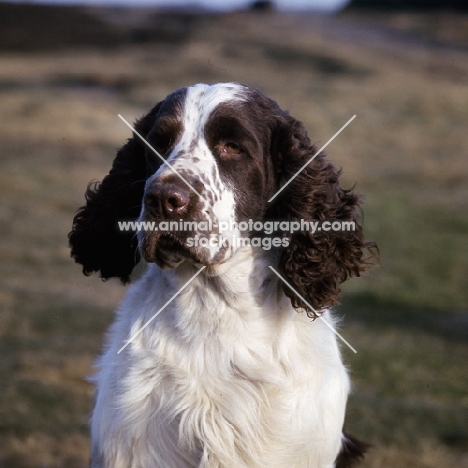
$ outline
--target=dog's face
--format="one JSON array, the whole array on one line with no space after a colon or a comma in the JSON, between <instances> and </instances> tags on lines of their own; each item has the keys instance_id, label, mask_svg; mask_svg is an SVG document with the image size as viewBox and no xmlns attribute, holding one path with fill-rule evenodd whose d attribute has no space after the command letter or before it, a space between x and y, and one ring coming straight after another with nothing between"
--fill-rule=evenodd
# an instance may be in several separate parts
<instances>
[{"instance_id":1,"label":"dog's face","mask_svg":"<svg viewBox=\"0 0 468 468\"><path fill-rule=\"evenodd\" d=\"M90 185L86 193L86 204L76 214L69 238L73 257L82 264L85 275L98 270L103 278L118 277L126 283L141 254L147 262L157 263L161 268L174 268L185 262L208 266L224 263L235 255L241 240L252 236L252 229L239 229L240 223L264 221L352 221L355 225L353 232L297 232L287 236L288 243L277 247L279 260L276 266L293 287L317 310L335 304L340 283L366 269L368 265L364 253L367 247L358 218L360 197L351 191L342 189L339 184L339 172L323 153L318 155L302 123L292 117L258 90L239 84L229 84L197 85L174 92L135 124L136 132L118 152L110 171L100 184ZM151 223L137 233L119 231L118 223L127 220ZM290 297L294 307L309 308L286 286L283 291ZM279 189L283 190L272 204L267 202ZM152 148L162 155L164 163Z\"/></svg>"},{"instance_id":2,"label":"dog's face","mask_svg":"<svg viewBox=\"0 0 468 468\"><path fill-rule=\"evenodd\" d=\"M198 85L175 92L160 104L151 129L146 138L151 147L146 148L147 167L150 173L145 186L140 221L154 222L158 230L140 231L138 237L142 254L147 262L155 262L163 268L174 267L186 260L205 265L221 264L234 255L239 245L236 239L249 235L248 231L236 229L241 221L262 220L266 211L268 198L276 187L271 156L271 118L265 118L265 105L273 105L247 88L236 84L213 85ZM167 165L163 163L152 148L165 158Z\"/></svg>"}]
</instances>

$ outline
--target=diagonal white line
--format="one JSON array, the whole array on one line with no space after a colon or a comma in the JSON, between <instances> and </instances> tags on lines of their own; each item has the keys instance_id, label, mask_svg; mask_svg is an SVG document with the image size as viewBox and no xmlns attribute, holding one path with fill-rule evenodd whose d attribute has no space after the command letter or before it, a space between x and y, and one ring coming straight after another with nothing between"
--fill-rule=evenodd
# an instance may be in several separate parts
<instances>
[{"instance_id":1,"label":"diagonal white line","mask_svg":"<svg viewBox=\"0 0 468 468\"><path fill-rule=\"evenodd\" d=\"M138 330L125 344L125 345L121 347L117 354L119 354L140 334L159 314L179 295L198 275L207 267L204 266L193 275L188 282L180 288L178 292L171 297L148 321L145 325Z\"/></svg>"},{"instance_id":2,"label":"diagonal white line","mask_svg":"<svg viewBox=\"0 0 468 468\"><path fill-rule=\"evenodd\" d=\"M191 189L204 201L205 201L201 194L175 169L171 166L147 140L138 132L135 129L121 114L118 114L118 117L138 136L156 155L160 158L162 162L168 166L170 170L174 173Z\"/></svg>"},{"instance_id":3,"label":"diagonal white line","mask_svg":"<svg viewBox=\"0 0 468 468\"><path fill-rule=\"evenodd\" d=\"M302 296L271 266L268 267L296 294L313 312L314 312L339 338L355 353L357 353L356 349L341 335L322 317L322 315L317 312Z\"/></svg>"},{"instance_id":4,"label":"diagonal white line","mask_svg":"<svg viewBox=\"0 0 468 468\"><path fill-rule=\"evenodd\" d=\"M340 133L356 118L355 114L345 125L328 140L326 144L321 147L313 156L310 160L305 163L275 194L268 200L268 203L272 201L282 191L305 169L321 151L325 149Z\"/></svg>"}]
</instances>

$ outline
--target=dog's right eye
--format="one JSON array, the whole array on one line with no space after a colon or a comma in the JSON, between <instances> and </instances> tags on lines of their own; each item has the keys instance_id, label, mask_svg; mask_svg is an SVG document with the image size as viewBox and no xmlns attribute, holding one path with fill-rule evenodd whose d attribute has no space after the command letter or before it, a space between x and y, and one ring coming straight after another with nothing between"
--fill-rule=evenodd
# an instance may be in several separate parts
<instances>
[{"instance_id":1,"label":"dog's right eye","mask_svg":"<svg viewBox=\"0 0 468 468\"><path fill-rule=\"evenodd\" d=\"M167 117L162 117L148 135L148 141L162 156L166 156L175 144L180 133L179 123Z\"/></svg>"},{"instance_id":2,"label":"dog's right eye","mask_svg":"<svg viewBox=\"0 0 468 468\"><path fill-rule=\"evenodd\" d=\"M153 147L161 156L165 156L172 147L174 143L172 136L166 133L160 132L156 132L151 136L151 140L149 141Z\"/></svg>"}]
</instances>

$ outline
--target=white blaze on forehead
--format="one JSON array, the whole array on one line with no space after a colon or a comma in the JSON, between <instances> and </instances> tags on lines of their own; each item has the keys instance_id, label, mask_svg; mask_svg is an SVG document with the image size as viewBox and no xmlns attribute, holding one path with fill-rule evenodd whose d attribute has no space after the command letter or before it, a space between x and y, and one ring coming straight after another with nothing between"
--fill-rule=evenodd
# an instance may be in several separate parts
<instances>
[{"instance_id":1,"label":"white blaze on forehead","mask_svg":"<svg viewBox=\"0 0 468 468\"><path fill-rule=\"evenodd\" d=\"M194 169L201 173L206 173L215 162L215 160L209 149L205 138L204 129L211 114L216 108L220 104L231 101L245 101L246 99L243 95L245 92L245 87L236 83L223 83L214 85L198 84L187 88L182 105L182 114L181 118L182 128L182 135L167 159L167 162L173 164L175 169L180 170L184 167ZM199 160L212 163L208 166L199 164ZM192 167L194 163L196 168ZM161 168L163 172L166 169ZM191 161L193 157L195 161Z\"/></svg>"},{"instance_id":2,"label":"white blaze on forehead","mask_svg":"<svg viewBox=\"0 0 468 468\"><path fill-rule=\"evenodd\" d=\"M178 146L179 151L193 151L192 155L187 153L187 162L193 168L189 161L193 156L199 160L195 165L207 182L205 190L213 192L214 203L211 207L205 206L203 210L205 215L213 216L213 223L218 226L222 222L235 221L235 202L233 193L228 187L221 183L216 161L209 148L205 139L204 129L211 114L219 104L226 102L244 100L242 96L243 86L229 83L228 84L206 85L201 84L188 88L183 109L183 134ZM231 239L234 232L218 233L223 238ZM232 243L226 253L229 256L232 252ZM213 257L218 249L214 248L210 252Z\"/></svg>"},{"instance_id":3,"label":"white blaze on forehead","mask_svg":"<svg viewBox=\"0 0 468 468\"><path fill-rule=\"evenodd\" d=\"M234 83L210 85L200 84L187 88L187 92L184 104L183 126L184 130L183 138L192 136L192 138L196 137L199 133L203 133L203 129L207 122L209 116L219 104L230 101L243 101L242 92L244 89L241 85Z\"/></svg>"},{"instance_id":4,"label":"white blaze on forehead","mask_svg":"<svg viewBox=\"0 0 468 468\"><path fill-rule=\"evenodd\" d=\"M182 105L182 113L181 117L182 131L180 138L167 159L174 169L184 176L190 173L190 179L199 178L205 184L201 192L203 200L200 217L212 221L215 231L220 223L235 221L235 201L233 191L221 181L217 161L211 151L206 140L204 130L210 116L217 106L225 102L240 101L245 101L245 88L239 84L229 83L212 85L200 84L187 88ZM218 233L222 238L231 241L224 257L228 258L233 252L232 237L239 237L239 232L235 229ZM212 260L217 254L220 248L214 247L206 247ZM162 166L153 177L158 178L164 173L169 173L168 168Z\"/></svg>"},{"instance_id":5,"label":"white blaze on forehead","mask_svg":"<svg viewBox=\"0 0 468 468\"><path fill-rule=\"evenodd\" d=\"M186 155L189 161L192 157L203 160L205 163L209 161L213 164L196 164L199 170L210 183L209 189L214 187L221 182L212 180L213 175L219 180L219 172L216 166L216 161L209 148L204 135L204 129L212 112L222 103L232 101L241 101L245 100L242 95L243 87L235 83L227 83L213 85L199 84L188 88L183 108L183 135L174 152L176 155L179 151L190 150L194 153ZM223 187L222 191L215 199L215 203L212 209L219 219L225 219L233 216L234 198L232 193L227 187Z\"/></svg>"}]
</instances>

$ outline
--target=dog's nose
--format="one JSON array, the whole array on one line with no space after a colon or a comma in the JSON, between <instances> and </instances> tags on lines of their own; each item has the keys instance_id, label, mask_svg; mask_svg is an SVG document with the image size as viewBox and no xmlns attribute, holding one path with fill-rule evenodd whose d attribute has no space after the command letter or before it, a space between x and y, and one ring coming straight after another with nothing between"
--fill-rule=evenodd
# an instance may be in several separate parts
<instances>
[{"instance_id":1,"label":"dog's nose","mask_svg":"<svg viewBox=\"0 0 468 468\"><path fill-rule=\"evenodd\" d=\"M169 184L155 184L147 189L144 199L145 205L148 211L154 216L159 218L162 217L171 219L180 217L187 213L190 200L190 194L189 190L177 185L171 183Z\"/></svg>"}]
</instances>

